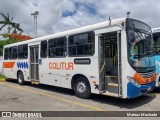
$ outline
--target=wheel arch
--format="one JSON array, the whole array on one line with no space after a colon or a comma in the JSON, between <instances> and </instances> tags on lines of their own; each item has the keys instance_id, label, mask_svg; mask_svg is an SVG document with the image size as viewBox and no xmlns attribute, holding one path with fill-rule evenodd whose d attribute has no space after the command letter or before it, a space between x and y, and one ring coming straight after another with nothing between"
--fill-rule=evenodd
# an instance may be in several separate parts
<instances>
[{"instance_id":1,"label":"wheel arch","mask_svg":"<svg viewBox=\"0 0 160 120\"><path fill-rule=\"evenodd\" d=\"M72 76L71 83L71 88L73 89L74 86L77 78L80 77L84 77L86 79L90 86L91 87L90 83L88 79L85 75L81 74L74 74L76 75Z\"/></svg>"}]
</instances>

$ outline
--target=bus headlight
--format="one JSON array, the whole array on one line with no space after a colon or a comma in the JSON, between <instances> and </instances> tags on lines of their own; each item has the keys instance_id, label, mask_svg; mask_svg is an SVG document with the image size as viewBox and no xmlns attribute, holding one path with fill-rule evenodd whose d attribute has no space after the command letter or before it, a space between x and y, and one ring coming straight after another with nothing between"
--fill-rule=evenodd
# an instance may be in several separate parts
<instances>
[{"instance_id":1,"label":"bus headlight","mask_svg":"<svg viewBox=\"0 0 160 120\"><path fill-rule=\"evenodd\" d=\"M130 82L138 87L141 85L135 80L131 77L129 76L127 76L127 78Z\"/></svg>"}]
</instances>

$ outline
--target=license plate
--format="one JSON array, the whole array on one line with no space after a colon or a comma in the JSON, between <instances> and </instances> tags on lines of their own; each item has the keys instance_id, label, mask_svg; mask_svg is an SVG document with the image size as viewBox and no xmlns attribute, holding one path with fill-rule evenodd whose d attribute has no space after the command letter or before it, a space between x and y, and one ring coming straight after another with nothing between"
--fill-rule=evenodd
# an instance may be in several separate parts
<instances>
[{"instance_id":1,"label":"license plate","mask_svg":"<svg viewBox=\"0 0 160 120\"><path fill-rule=\"evenodd\" d=\"M147 88L147 91L151 91L152 87L148 87L150 88Z\"/></svg>"}]
</instances>

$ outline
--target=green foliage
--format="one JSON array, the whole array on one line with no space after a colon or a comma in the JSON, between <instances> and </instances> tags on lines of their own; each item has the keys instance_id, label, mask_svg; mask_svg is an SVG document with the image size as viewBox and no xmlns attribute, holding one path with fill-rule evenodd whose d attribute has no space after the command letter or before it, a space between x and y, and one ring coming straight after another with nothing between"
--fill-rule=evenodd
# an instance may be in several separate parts
<instances>
[{"instance_id":1,"label":"green foliage","mask_svg":"<svg viewBox=\"0 0 160 120\"><path fill-rule=\"evenodd\" d=\"M4 27L8 27L8 35L7 33L5 34L0 35L1 36L5 37L3 38L8 38L8 40L0 40L0 56L4 55L3 54L3 47L8 44L13 44L11 43L19 42L21 40L27 40L32 38L28 36L22 36L16 35L17 31L21 32L18 34L20 34L24 31L20 28L20 24L18 23L13 22L13 17L10 17L9 13L8 13L5 15L4 13L0 13L0 15L1 15L3 19L1 20L0 21L0 26L1 24L0 28L0 32ZM11 28L15 28L14 29L12 33L13 33L15 34L10 34L11 30Z\"/></svg>"},{"instance_id":2,"label":"green foliage","mask_svg":"<svg viewBox=\"0 0 160 120\"><path fill-rule=\"evenodd\" d=\"M12 33L16 33L16 35L18 30L20 33L20 34L24 31L20 28L20 24L18 23L13 22L13 17L10 17L9 13L8 12L6 16L4 13L0 13L3 19L4 20L0 20L0 25L3 25L0 27L0 31L5 27L7 26L8 28L8 32L10 35L11 31L11 29L14 28L13 32Z\"/></svg>"},{"instance_id":3,"label":"green foliage","mask_svg":"<svg viewBox=\"0 0 160 120\"><path fill-rule=\"evenodd\" d=\"M3 54L3 46L8 45L6 44L11 44L19 41L16 40L11 38L7 39L9 40L0 40L0 56L4 55Z\"/></svg>"},{"instance_id":4,"label":"green foliage","mask_svg":"<svg viewBox=\"0 0 160 120\"><path fill-rule=\"evenodd\" d=\"M0 79L5 79L7 77L5 76L0 74Z\"/></svg>"}]
</instances>

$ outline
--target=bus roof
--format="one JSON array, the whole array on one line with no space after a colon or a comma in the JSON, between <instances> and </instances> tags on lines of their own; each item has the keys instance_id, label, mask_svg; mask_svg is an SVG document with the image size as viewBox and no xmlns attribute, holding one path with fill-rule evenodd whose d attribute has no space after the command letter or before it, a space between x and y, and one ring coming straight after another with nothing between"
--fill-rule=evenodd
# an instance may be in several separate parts
<instances>
[{"instance_id":1,"label":"bus roof","mask_svg":"<svg viewBox=\"0 0 160 120\"><path fill-rule=\"evenodd\" d=\"M118 18L120 19L115 19L111 20L111 24L110 21L107 21L95 24L82 27L66 31L53 34L49 35L48 35L41 37L36 38L25 41L15 43L6 45L3 47L8 47L15 46L23 44L33 43L34 42L38 42L43 40L47 40L60 37L67 36L71 35L85 32L90 31L96 30L99 29L106 28L112 26L121 26L122 22L125 22L126 18Z\"/></svg>"},{"instance_id":2,"label":"bus roof","mask_svg":"<svg viewBox=\"0 0 160 120\"><path fill-rule=\"evenodd\" d=\"M160 27L156 28L152 28L152 33L155 33L160 32Z\"/></svg>"}]
</instances>

